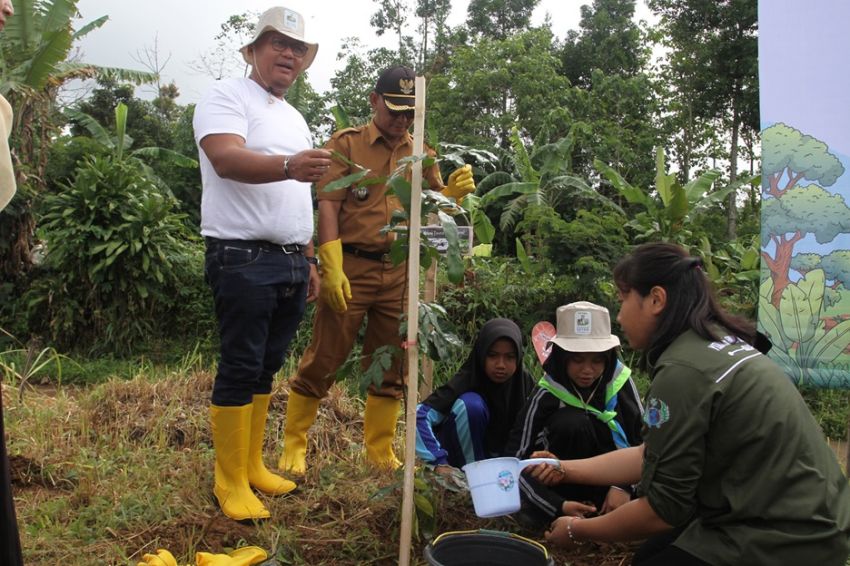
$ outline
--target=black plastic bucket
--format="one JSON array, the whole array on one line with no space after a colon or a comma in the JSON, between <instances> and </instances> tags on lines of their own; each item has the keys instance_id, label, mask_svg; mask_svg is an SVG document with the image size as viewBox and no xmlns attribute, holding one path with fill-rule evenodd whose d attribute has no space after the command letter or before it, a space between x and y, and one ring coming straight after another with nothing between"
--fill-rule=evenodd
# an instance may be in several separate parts
<instances>
[{"instance_id":1,"label":"black plastic bucket","mask_svg":"<svg viewBox=\"0 0 850 566\"><path fill-rule=\"evenodd\" d=\"M554 562L544 546L536 542L508 532L483 530L444 533L432 541L424 550L424 556L428 564L434 566L554 566Z\"/></svg>"}]
</instances>

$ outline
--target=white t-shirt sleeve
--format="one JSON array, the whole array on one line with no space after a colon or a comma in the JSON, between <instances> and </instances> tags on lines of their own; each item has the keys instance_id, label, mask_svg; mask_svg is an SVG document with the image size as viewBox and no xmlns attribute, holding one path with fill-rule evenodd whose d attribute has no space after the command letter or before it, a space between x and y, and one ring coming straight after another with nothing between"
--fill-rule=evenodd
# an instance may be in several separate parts
<instances>
[{"instance_id":1,"label":"white t-shirt sleeve","mask_svg":"<svg viewBox=\"0 0 850 566\"><path fill-rule=\"evenodd\" d=\"M209 92L196 107L193 122L196 143L200 144L201 140L208 135L215 134L236 134L247 140L248 128L248 120L245 93L237 93L241 85L228 81L219 81Z\"/></svg>"}]
</instances>

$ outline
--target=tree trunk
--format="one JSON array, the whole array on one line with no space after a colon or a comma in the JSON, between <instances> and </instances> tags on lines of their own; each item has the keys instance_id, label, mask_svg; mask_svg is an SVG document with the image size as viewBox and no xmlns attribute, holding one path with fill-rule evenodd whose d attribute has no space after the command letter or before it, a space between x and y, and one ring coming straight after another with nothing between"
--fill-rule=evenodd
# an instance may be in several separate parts
<instances>
[{"instance_id":1,"label":"tree trunk","mask_svg":"<svg viewBox=\"0 0 850 566\"><path fill-rule=\"evenodd\" d=\"M737 106L735 97L733 97L732 106L732 135L730 151L730 183L734 183L737 178L738 149L739 123ZM731 192L728 198L727 225L727 236L730 241L735 240L737 233L737 190Z\"/></svg>"},{"instance_id":2,"label":"tree trunk","mask_svg":"<svg viewBox=\"0 0 850 566\"><path fill-rule=\"evenodd\" d=\"M771 302L776 308L779 308L782 293L786 287L790 284L789 274L793 251L795 243L802 237L798 232L791 240L786 241L783 236L776 244L776 249L775 258L771 258L763 251L762 256L770 270L774 285Z\"/></svg>"}]
</instances>

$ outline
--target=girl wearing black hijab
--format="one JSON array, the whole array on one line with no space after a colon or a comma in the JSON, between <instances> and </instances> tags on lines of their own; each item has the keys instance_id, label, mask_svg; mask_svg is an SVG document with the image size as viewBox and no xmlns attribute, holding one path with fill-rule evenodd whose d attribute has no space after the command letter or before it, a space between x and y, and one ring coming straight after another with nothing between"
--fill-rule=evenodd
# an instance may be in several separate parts
<instances>
[{"instance_id":1,"label":"girl wearing black hijab","mask_svg":"<svg viewBox=\"0 0 850 566\"><path fill-rule=\"evenodd\" d=\"M450 381L438 388L418 406L416 450L418 458L434 466L438 472L449 472L471 462L502 455L512 426L533 386L532 378L522 365L523 354L521 330L512 320L497 318L489 321L480 329L473 348L466 361Z\"/></svg>"}]
</instances>

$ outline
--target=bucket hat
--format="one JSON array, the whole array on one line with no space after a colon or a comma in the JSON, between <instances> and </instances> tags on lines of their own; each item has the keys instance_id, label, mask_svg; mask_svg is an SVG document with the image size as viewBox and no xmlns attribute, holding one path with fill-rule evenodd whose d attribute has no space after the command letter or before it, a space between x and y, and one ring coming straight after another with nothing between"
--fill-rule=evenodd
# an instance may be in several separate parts
<instances>
[{"instance_id":1,"label":"bucket hat","mask_svg":"<svg viewBox=\"0 0 850 566\"><path fill-rule=\"evenodd\" d=\"M260 15L255 30L254 37L239 50L247 64L253 65L253 61L248 52L248 47L252 46L266 31L275 31L306 44L309 48L303 59L303 66L302 70L306 70L312 63L318 50L318 43L311 43L306 41L304 32L305 28L304 20L301 14L288 8L279 6L270 8Z\"/></svg>"},{"instance_id":2,"label":"bucket hat","mask_svg":"<svg viewBox=\"0 0 850 566\"><path fill-rule=\"evenodd\" d=\"M585 301L580 301L561 306L556 310L557 324L557 334L548 342L558 346L567 352L604 352L620 345L619 337L611 334L610 316L607 308Z\"/></svg>"}]
</instances>

